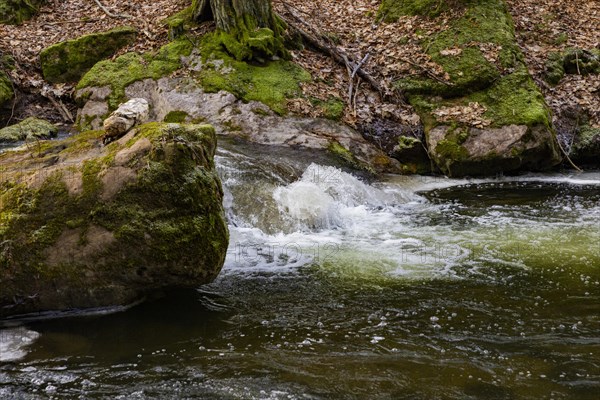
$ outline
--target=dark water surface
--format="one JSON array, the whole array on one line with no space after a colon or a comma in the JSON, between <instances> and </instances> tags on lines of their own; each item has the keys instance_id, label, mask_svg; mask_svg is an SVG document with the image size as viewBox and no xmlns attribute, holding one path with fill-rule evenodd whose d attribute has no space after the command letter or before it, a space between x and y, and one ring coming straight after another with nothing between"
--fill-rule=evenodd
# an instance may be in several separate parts
<instances>
[{"instance_id":1,"label":"dark water surface","mask_svg":"<svg viewBox=\"0 0 600 400\"><path fill-rule=\"evenodd\" d=\"M245 155L222 152L218 159L226 190L232 240L224 272L215 282L197 290L175 292L115 314L30 322L0 330L5 361L0 363L0 399L52 398L197 399L599 399L600 390L600 173L590 173L575 177L552 175L476 181L394 177L369 185L343 172L318 165L286 165L277 173Z\"/></svg>"}]
</instances>

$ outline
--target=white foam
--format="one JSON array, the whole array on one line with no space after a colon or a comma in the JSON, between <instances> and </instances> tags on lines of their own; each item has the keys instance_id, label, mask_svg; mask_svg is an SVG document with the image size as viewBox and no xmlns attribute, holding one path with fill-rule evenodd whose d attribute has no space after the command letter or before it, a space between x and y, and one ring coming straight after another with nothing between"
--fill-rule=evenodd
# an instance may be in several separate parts
<instances>
[{"instance_id":1,"label":"white foam","mask_svg":"<svg viewBox=\"0 0 600 400\"><path fill-rule=\"evenodd\" d=\"M0 362L16 361L25 357L28 354L27 347L34 343L40 336L38 332L21 327L5 329L0 330Z\"/></svg>"}]
</instances>

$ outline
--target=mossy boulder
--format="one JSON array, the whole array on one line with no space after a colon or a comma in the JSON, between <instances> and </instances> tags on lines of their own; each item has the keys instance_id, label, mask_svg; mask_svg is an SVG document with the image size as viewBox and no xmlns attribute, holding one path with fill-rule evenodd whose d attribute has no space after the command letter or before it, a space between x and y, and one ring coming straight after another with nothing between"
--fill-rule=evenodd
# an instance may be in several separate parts
<instances>
[{"instance_id":1,"label":"mossy boulder","mask_svg":"<svg viewBox=\"0 0 600 400\"><path fill-rule=\"evenodd\" d=\"M169 38L172 40L179 38L195 24L193 20L192 9L192 5L186 8L162 21L163 24L168 28Z\"/></svg>"},{"instance_id":2,"label":"mossy boulder","mask_svg":"<svg viewBox=\"0 0 600 400\"><path fill-rule=\"evenodd\" d=\"M43 50L40 54L40 61L44 78L48 81L53 83L64 82L73 82L77 81L90 69L98 62L112 55L121 48L134 41L137 33L136 29L132 27L123 26L104 32L85 35L73 40L64 41L53 45Z\"/></svg>"},{"instance_id":3,"label":"mossy boulder","mask_svg":"<svg viewBox=\"0 0 600 400\"><path fill-rule=\"evenodd\" d=\"M554 52L549 54L545 67L545 77L546 81L552 84L558 84L565 74L579 74L583 75L600 73L600 50L589 50L570 48L562 52Z\"/></svg>"},{"instance_id":4,"label":"mossy boulder","mask_svg":"<svg viewBox=\"0 0 600 400\"><path fill-rule=\"evenodd\" d=\"M447 9L446 1L436 0L383 0L379 10L379 17L384 19L387 21L396 21L400 16L409 15L420 15L432 17L438 16L439 14Z\"/></svg>"},{"instance_id":5,"label":"mossy boulder","mask_svg":"<svg viewBox=\"0 0 600 400\"><path fill-rule=\"evenodd\" d=\"M596 167L600 166L600 128L591 126L588 124L579 127L578 132L569 155L572 160L577 164L586 166L591 165Z\"/></svg>"},{"instance_id":6,"label":"mossy boulder","mask_svg":"<svg viewBox=\"0 0 600 400\"><path fill-rule=\"evenodd\" d=\"M14 95L14 91L13 91L11 82L8 76L0 69L0 107L2 107L8 103L12 99Z\"/></svg>"},{"instance_id":7,"label":"mossy boulder","mask_svg":"<svg viewBox=\"0 0 600 400\"><path fill-rule=\"evenodd\" d=\"M32 150L20 149L0 154L0 184L1 188L0 215L0 317L50 310L126 305L154 292L173 287L194 287L214 280L223 265L228 243L228 232L222 205L223 192L213 162L216 145L215 131L211 126L150 123L134 129L121 139L105 147L99 143L104 131L89 131L61 141L43 142Z\"/></svg>"},{"instance_id":8,"label":"mossy boulder","mask_svg":"<svg viewBox=\"0 0 600 400\"><path fill-rule=\"evenodd\" d=\"M39 7L44 3L44 0L0 0L0 24L8 24L17 25L33 17L39 11Z\"/></svg>"},{"instance_id":9,"label":"mossy boulder","mask_svg":"<svg viewBox=\"0 0 600 400\"><path fill-rule=\"evenodd\" d=\"M99 127L102 119L116 109L119 105L127 100L125 93L126 88L133 83L146 79L157 79L168 75L182 67L182 58L190 55L194 47L190 40L182 38L174 41L162 47L158 51L143 53L127 53L112 60L104 60L94 65L82 78L76 86L75 99L82 108L78 114L77 124L82 131L94 127Z\"/></svg>"},{"instance_id":10,"label":"mossy boulder","mask_svg":"<svg viewBox=\"0 0 600 400\"><path fill-rule=\"evenodd\" d=\"M46 139L57 136L58 128L50 122L34 117L29 117L19 123L0 129L0 143L8 143L21 141L25 140L30 141L35 140Z\"/></svg>"},{"instance_id":11,"label":"mossy boulder","mask_svg":"<svg viewBox=\"0 0 600 400\"><path fill-rule=\"evenodd\" d=\"M452 19L447 29L423 39L421 45L430 57L443 68L447 78L445 82L427 77L411 77L398 80L394 85L405 94L422 119L429 153L439 169L445 174L454 176L469 175L490 175L521 170L540 170L549 168L559 163L561 159L552 125L550 112L540 91L527 71L522 54L516 42L512 19L503 0L436 2L420 0L391 0L383 3L401 5L390 10L430 17L451 10L461 17Z\"/></svg>"}]
</instances>

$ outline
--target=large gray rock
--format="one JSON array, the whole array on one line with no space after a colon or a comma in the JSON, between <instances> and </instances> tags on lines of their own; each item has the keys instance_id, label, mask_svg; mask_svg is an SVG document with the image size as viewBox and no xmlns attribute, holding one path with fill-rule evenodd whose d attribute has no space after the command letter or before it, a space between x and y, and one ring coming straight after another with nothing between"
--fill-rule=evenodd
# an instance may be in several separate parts
<instances>
[{"instance_id":1,"label":"large gray rock","mask_svg":"<svg viewBox=\"0 0 600 400\"><path fill-rule=\"evenodd\" d=\"M498 128L464 128L466 132L459 132L447 126L439 126L431 130L427 136L430 153L437 164L444 173L449 176L483 176L519 170L539 170L546 169L560 162L560 155L554 141L549 140L547 127L530 127L523 125L509 125Z\"/></svg>"},{"instance_id":2,"label":"large gray rock","mask_svg":"<svg viewBox=\"0 0 600 400\"><path fill-rule=\"evenodd\" d=\"M265 105L255 101L245 103L237 99L233 94L223 91L216 93L206 93L194 80L187 78L162 78L157 80L147 79L135 82L125 89L126 98L146 98L150 105L150 120L162 121L167 120L175 113L183 116L185 121L203 121L214 125L217 134L236 136L261 144L279 145L331 151L355 167L380 172L403 172L399 162L393 159L362 137L360 133L341 123L326 119L278 116ZM82 106L78 113L78 120L93 129L101 128L104 117L109 110L108 103L111 92L109 87L87 87L77 91L75 95Z\"/></svg>"},{"instance_id":3,"label":"large gray rock","mask_svg":"<svg viewBox=\"0 0 600 400\"><path fill-rule=\"evenodd\" d=\"M50 310L126 305L156 291L173 287L194 287L214 280L223 265L228 244L228 233L222 205L223 192L213 162L216 145L215 129L207 125L189 125L150 123L136 128L119 140L105 147L100 144L101 131L85 132L63 141L47 142L31 150L23 148L0 154L0 191L0 317Z\"/></svg>"}]
</instances>

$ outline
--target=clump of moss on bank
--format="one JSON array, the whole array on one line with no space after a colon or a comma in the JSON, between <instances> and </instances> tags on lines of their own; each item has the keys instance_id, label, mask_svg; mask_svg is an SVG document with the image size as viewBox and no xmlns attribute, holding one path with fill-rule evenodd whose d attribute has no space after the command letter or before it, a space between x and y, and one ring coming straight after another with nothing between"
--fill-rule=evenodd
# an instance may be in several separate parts
<instances>
[{"instance_id":1,"label":"clump of moss on bank","mask_svg":"<svg viewBox=\"0 0 600 400\"><path fill-rule=\"evenodd\" d=\"M34 140L47 139L56 136L58 132L58 128L50 122L33 117L29 117L19 123L0 129L0 143L7 143L25 140Z\"/></svg>"},{"instance_id":2,"label":"clump of moss on bank","mask_svg":"<svg viewBox=\"0 0 600 400\"><path fill-rule=\"evenodd\" d=\"M344 107L344 102L338 97L332 96L324 101L319 99L313 98L310 99L311 104L319 109L325 118L334 120L339 121L343 117Z\"/></svg>"},{"instance_id":3,"label":"clump of moss on bank","mask_svg":"<svg viewBox=\"0 0 600 400\"><path fill-rule=\"evenodd\" d=\"M114 111L125 99L125 87L137 81L150 78L157 79L171 74L182 66L182 57L190 55L193 49L193 43L188 39L180 38L164 46L156 52L150 52L142 54L136 53L126 53L113 61L109 60L99 62L93 66L89 72L85 74L76 87L79 90L88 87L100 87L107 86L111 88L111 93L108 98L109 109Z\"/></svg>"},{"instance_id":4,"label":"clump of moss on bank","mask_svg":"<svg viewBox=\"0 0 600 400\"><path fill-rule=\"evenodd\" d=\"M457 20L450 22L449 29L431 37L423 39L421 44L429 56L447 72L450 78L449 84L445 84L425 78L411 78L398 81L397 86L406 93L433 94L448 97L460 95L487 87L506 73L510 69L523 62L523 57L517 46L514 34L514 27L506 6L502 0L490 0L481 2L458 1L458 7L465 7L462 16ZM494 46L498 56L496 62L492 62L487 59L478 44ZM449 49L460 49L459 53L455 55L444 55L443 51ZM415 1L405 0L403 4L415 3Z\"/></svg>"},{"instance_id":5,"label":"clump of moss on bank","mask_svg":"<svg viewBox=\"0 0 600 400\"><path fill-rule=\"evenodd\" d=\"M286 112L286 103L287 99L301 96L300 86L301 82L308 82L311 78L309 73L292 62L283 60L269 61L263 64L254 65L243 61L239 61L230 55L224 47L223 38L224 33L215 32L204 36L199 47L203 66L197 75L197 79L205 90L209 92L228 91L244 101L258 101L264 103L280 115Z\"/></svg>"}]
</instances>

